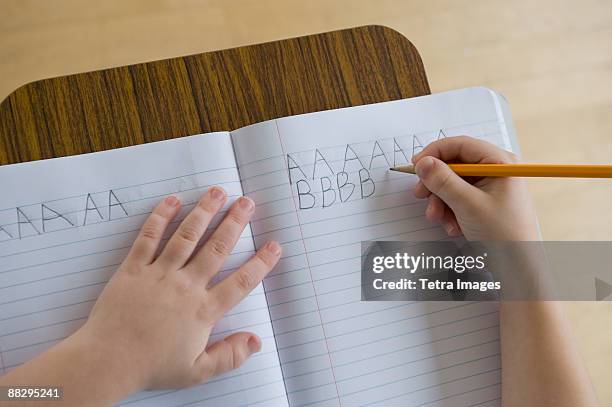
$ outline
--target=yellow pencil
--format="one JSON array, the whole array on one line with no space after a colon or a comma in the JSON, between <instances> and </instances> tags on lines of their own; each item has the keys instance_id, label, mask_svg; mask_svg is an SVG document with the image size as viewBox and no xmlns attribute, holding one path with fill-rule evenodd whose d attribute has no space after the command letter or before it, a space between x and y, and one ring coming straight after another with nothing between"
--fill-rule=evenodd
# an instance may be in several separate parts
<instances>
[{"instance_id":1,"label":"yellow pencil","mask_svg":"<svg viewBox=\"0 0 612 407\"><path fill-rule=\"evenodd\" d=\"M559 177L582 178L612 178L612 165L572 165L550 164L448 164L450 168L460 176L502 177ZM413 165L392 167L389 170L415 174L415 170Z\"/></svg>"}]
</instances>

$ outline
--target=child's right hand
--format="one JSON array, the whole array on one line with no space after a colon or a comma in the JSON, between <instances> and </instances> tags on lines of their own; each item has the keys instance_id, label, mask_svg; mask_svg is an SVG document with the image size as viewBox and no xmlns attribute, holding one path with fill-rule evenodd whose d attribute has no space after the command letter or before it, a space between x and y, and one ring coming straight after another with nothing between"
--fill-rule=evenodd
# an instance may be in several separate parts
<instances>
[{"instance_id":1,"label":"child's right hand","mask_svg":"<svg viewBox=\"0 0 612 407\"><path fill-rule=\"evenodd\" d=\"M428 198L429 202L425 214L427 219L439 222L450 236L458 236L462 234L469 240L494 240L521 241L540 240L537 219L524 179L511 177L501 178L460 178L444 162L455 162L492 164L517 162L513 154L484 141L465 136L447 138L431 143L412 159L420 180L413 192L417 198Z\"/></svg>"}]
</instances>

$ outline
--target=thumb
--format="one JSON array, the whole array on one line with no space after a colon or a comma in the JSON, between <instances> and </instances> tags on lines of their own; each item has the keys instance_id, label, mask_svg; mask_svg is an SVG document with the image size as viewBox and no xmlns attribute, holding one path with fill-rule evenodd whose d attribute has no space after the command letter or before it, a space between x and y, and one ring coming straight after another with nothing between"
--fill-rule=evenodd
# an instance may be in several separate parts
<instances>
[{"instance_id":1,"label":"thumb","mask_svg":"<svg viewBox=\"0 0 612 407\"><path fill-rule=\"evenodd\" d=\"M202 382L207 380L212 377L220 375L229 371L240 367L252 354L260 351L261 347L261 341L257 335L245 332L238 332L214 343L201 353L194 363L196 379L197 382Z\"/></svg>"},{"instance_id":2,"label":"thumb","mask_svg":"<svg viewBox=\"0 0 612 407\"><path fill-rule=\"evenodd\" d=\"M443 200L453 211L460 210L474 203L481 191L464 180L453 171L442 161L434 157L427 156L418 160L415 166L415 171L426 188Z\"/></svg>"}]
</instances>

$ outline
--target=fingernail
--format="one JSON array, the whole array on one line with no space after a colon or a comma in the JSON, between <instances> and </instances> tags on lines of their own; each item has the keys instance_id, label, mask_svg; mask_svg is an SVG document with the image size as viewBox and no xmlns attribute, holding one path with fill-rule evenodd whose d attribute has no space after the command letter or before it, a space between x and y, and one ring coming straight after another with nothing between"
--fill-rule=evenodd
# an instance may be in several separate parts
<instances>
[{"instance_id":1,"label":"fingernail","mask_svg":"<svg viewBox=\"0 0 612 407\"><path fill-rule=\"evenodd\" d=\"M238 200L239 207L244 210L249 212L253 210L254 208L254 203L251 198L245 197L240 197Z\"/></svg>"},{"instance_id":2,"label":"fingernail","mask_svg":"<svg viewBox=\"0 0 612 407\"><path fill-rule=\"evenodd\" d=\"M167 197L166 197L164 201L166 205L173 207L177 207L180 202L178 198L172 195Z\"/></svg>"},{"instance_id":3,"label":"fingernail","mask_svg":"<svg viewBox=\"0 0 612 407\"><path fill-rule=\"evenodd\" d=\"M278 256L281 254L281 246L275 241L271 241L267 243L266 248L269 251L275 255Z\"/></svg>"},{"instance_id":4,"label":"fingernail","mask_svg":"<svg viewBox=\"0 0 612 407\"><path fill-rule=\"evenodd\" d=\"M255 353L260 351L261 347L261 343L256 336L251 336L248 340L247 345L251 354Z\"/></svg>"},{"instance_id":5,"label":"fingernail","mask_svg":"<svg viewBox=\"0 0 612 407\"><path fill-rule=\"evenodd\" d=\"M426 178L429 173L433 167L434 165L434 159L431 157L424 157L423 159L419 160L416 166L416 171L417 175L421 178Z\"/></svg>"},{"instance_id":6,"label":"fingernail","mask_svg":"<svg viewBox=\"0 0 612 407\"><path fill-rule=\"evenodd\" d=\"M211 197L215 200L220 200L224 199L225 195L225 191L218 187L214 187L210 189L210 191Z\"/></svg>"},{"instance_id":7,"label":"fingernail","mask_svg":"<svg viewBox=\"0 0 612 407\"><path fill-rule=\"evenodd\" d=\"M414 164L418 158L421 154L419 153L417 154L412 156L411 158L411 162Z\"/></svg>"}]
</instances>

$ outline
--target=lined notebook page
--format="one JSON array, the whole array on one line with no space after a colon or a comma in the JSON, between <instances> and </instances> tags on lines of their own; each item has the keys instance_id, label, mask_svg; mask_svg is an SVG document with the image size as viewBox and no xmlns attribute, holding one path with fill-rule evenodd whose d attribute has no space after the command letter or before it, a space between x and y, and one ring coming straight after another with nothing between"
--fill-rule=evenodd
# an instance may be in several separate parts
<instances>
[{"instance_id":1,"label":"lined notebook page","mask_svg":"<svg viewBox=\"0 0 612 407\"><path fill-rule=\"evenodd\" d=\"M93 154L0 167L0 304L0 369L5 372L32 358L73 332L84 323L97 297L128 251L140 227L152 209L164 196L173 193L180 197L184 207L167 235L166 239L210 185L221 185L226 189L231 201L242 194L229 133L218 133L191 137ZM287 401L265 298L261 286L216 325L211 340L216 340L234 331L247 329L258 333L263 341L262 351L250 359L241 369L214 379L207 384L186 390L140 393L121 403L130 406L172 406L187 405L210 406L241 406L246 405L287 406ZM253 254L253 240L248 227L222 269L225 274L241 264ZM213 220L213 226L219 222L220 215Z\"/></svg>"},{"instance_id":2,"label":"lined notebook page","mask_svg":"<svg viewBox=\"0 0 612 407\"><path fill-rule=\"evenodd\" d=\"M365 240L438 240L446 238L444 232L424 219L425 204L414 199L412 193L417 177L388 172L389 165L405 163L426 144L440 137L467 134L484 139L507 149L511 144L498 97L487 89L475 88L426 97L279 119L231 132L244 192L258 203L255 218L251 224L257 247L270 238L282 242L284 249L282 260L264 283L285 382L291 406L494 406L499 405L500 390L498 314L496 303L414 302L360 302L360 241Z\"/></svg>"}]
</instances>

